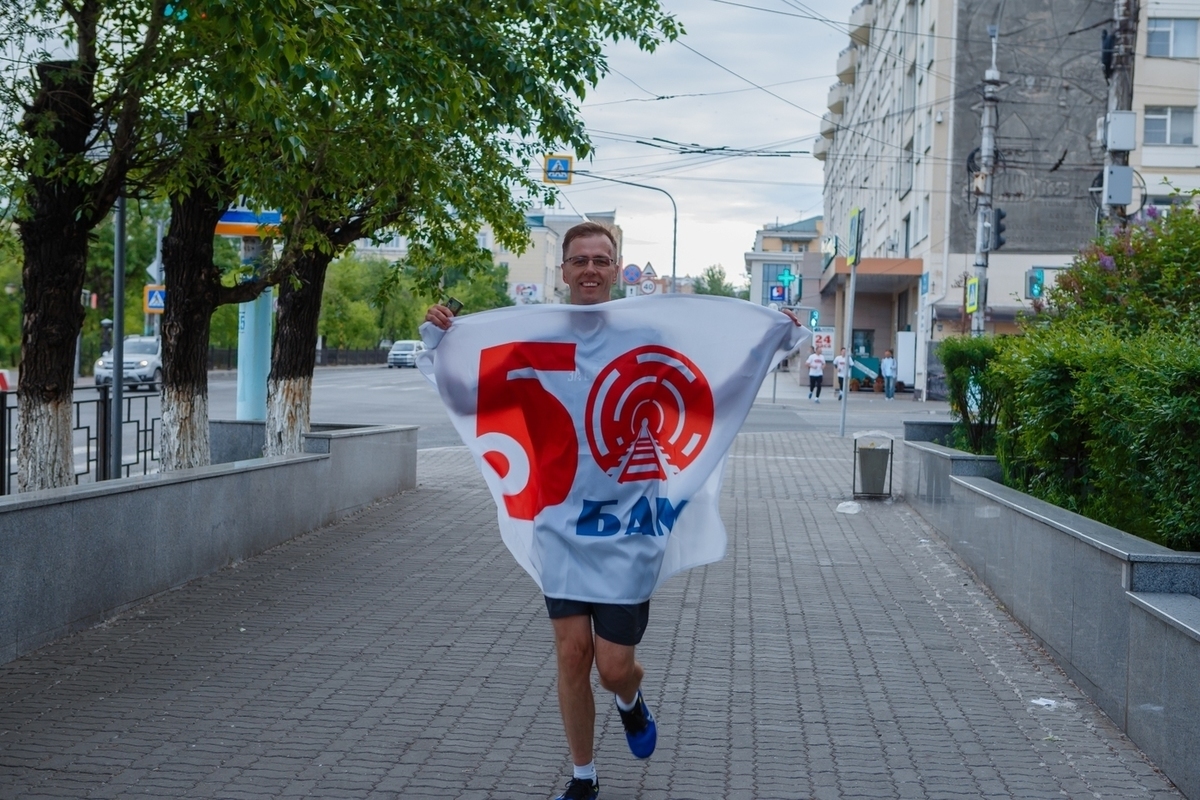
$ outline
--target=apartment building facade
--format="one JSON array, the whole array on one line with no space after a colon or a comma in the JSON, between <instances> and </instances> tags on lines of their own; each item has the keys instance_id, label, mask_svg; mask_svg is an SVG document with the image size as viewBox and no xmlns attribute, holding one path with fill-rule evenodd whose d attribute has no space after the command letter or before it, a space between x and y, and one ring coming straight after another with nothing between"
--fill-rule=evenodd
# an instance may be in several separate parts
<instances>
[{"instance_id":1,"label":"apartment building facade","mask_svg":"<svg viewBox=\"0 0 1200 800\"><path fill-rule=\"evenodd\" d=\"M1099 30L1113 5L1076 0L879 0L860 4L851 12L848 47L840 54L815 155L825 162L825 214L827 235L840 237L839 253L845 254L851 210L863 208L864 222L853 331L857 355L869 358L891 348L903 364L911 358L913 385L921 397L929 383L931 342L966 329L965 277L974 260L976 199L970 182L981 139L982 79L993 58L988 26L998 26L997 64L1001 77L994 204L1007 212L1006 246L990 254L985 309L989 332L1015 332L1017 316L1031 307L1023 292L1026 269L1043 267L1051 279L1095 233L1097 216L1091 186L1104 161L1095 121L1106 109L1107 88L1100 66ZM822 274L821 291L834 297L837 309L844 309L849 270L840 256ZM839 310L839 339L846 334Z\"/></svg>"},{"instance_id":2,"label":"apartment building facade","mask_svg":"<svg viewBox=\"0 0 1200 800\"><path fill-rule=\"evenodd\" d=\"M1149 0L1141 4L1134 72L1134 110L1138 115L1137 149L1130 153L1130 162L1139 176L1135 202L1144 197L1144 204L1165 207L1186 198L1189 191L1200 190L1200 148L1197 144L1197 108L1200 98L1200 0Z\"/></svg>"}]
</instances>

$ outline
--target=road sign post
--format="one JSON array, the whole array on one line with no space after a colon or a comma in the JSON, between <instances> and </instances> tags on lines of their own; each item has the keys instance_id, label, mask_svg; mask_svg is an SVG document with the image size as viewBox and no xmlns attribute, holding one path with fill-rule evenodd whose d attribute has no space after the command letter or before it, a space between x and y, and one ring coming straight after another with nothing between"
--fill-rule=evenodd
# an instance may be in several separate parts
<instances>
[{"instance_id":1,"label":"road sign post","mask_svg":"<svg viewBox=\"0 0 1200 800\"><path fill-rule=\"evenodd\" d=\"M270 366L272 291L268 288L255 300L239 304L238 358L236 420L266 421L267 382ZM256 236L242 237L242 264L255 264L261 257L262 240Z\"/></svg>"},{"instance_id":2,"label":"road sign post","mask_svg":"<svg viewBox=\"0 0 1200 800\"><path fill-rule=\"evenodd\" d=\"M861 258L861 252L863 232L863 208L856 208L851 211L849 236L847 247L847 262L850 268L850 278L848 292L844 336L845 348L853 360L853 327L857 266ZM849 392L849 369L845 388L842 392L839 431L839 437L845 437L846 417Z\"/></svg>"}]
</instances>

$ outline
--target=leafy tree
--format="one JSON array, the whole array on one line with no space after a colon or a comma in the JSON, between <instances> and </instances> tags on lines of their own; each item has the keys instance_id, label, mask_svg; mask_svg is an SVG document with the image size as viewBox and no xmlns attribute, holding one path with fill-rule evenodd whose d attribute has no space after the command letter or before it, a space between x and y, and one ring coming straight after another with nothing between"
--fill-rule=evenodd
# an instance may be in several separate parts
<instances>
[{"instance_id":1,"label":"leafy tree","mask_svg":"<svg viewBox=\"0 0 1200 800\"><path fill-rule=\"evenodd\" d=\"M726 278L726 273L720 263L707 267L693 285L696 294L724 296L729 297L738 297L738 292L732 284Z\"/></svg>"},{"instance_id":2,"label":"leafy tree","mask_svg":"<svg viewBox=\"0 0 1200 800\"><path fill-rule=\"evenodd\" d=\"M321 294L329 263L356 240L385 232L405 236L411 244L405 270L419 291L431 295L445 283L444 262L422 257L433 252L465 262L485 221L508 249L521 249L527 240L524 212L534 198L549 199L530 169L547 149L565 145L584 157L590 149L576 105L604 71L603 40L632 39L646 51L679 32L673 19L663 14L655 0L612 0L566 5L545 0L459 1L404 7L366 2L345 16L357 39L374 42L358 62L348 59L339 67L335 99L296 146L274 155L283 168L262 174L249 191L271 205L278 205L289 220L281 263L287 278L280 286L279 312L269 381L267 453L298 452L307 420Z\"/></svg>"},{"instance_id":3,"label":"leafy tree","mask_svg":"<svg viewBox=\"0 0 1200 800\"><path fill-rule=\"evenodd\" d=\"M163 28L168 24L162 2L130 3L117 0L10 0L0 5L0 44L7 55L0 65L0 164L9 191L7 208L18 226L22 249L22 373L18 394L21 410L18 423L18 483L21 491L69 485L72 481L71 422L74 356L85 313L80 303L91 231L106 217L122 190L138 193L138 176L146 174L162 145L158 136L168 130L161 115L145 114L145 98L175 74L173 52Z\"/></svg>"}]
</instances>

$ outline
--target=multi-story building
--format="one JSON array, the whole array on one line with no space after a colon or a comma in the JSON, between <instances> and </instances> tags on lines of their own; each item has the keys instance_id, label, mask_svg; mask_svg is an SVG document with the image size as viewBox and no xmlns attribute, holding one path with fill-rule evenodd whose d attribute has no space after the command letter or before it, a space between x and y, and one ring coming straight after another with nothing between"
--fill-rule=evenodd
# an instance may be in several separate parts
<instances>
[{"instance_id":1,"label":"multi-story building","mask_svg":"<svg viewBox=\"0 0 1200 800\"><path fill-rule=\"evenodd\" d=\"M816 216L788 224L767 224L757 231L752 250L744 254L746 272L750 286L749 300L762 305L800 305L807 289L810 301L814 293L820 262L819 251L823 220L821 216ZM796 281L780 282L780 274L796 277Z\"/></svg>"},{"instance_id":2,"label":"multi-story building","mask_svg":"<svg viewBox=\"0 0 1200 800\"><path fill-rule=\"evenodd\" d=\"M1141 6L1134 72L1134 110L1139 116L1138 148L1130 154L1130 162L1145 184L1146 203L1163 207L1185 196L1173 196L1173 188L1183 192L1200 189L1200 151L1196 137L1196 111L1200 95L1200 32L1198 28L1200 0L1149 0Z\"/></svg>"},{"instance_id":3,"label":"multi-story building","mask_svg":"<svg viewBox=\"0 0 1200 800\"><path fill-rule=\"evenodd\" d=\"M1007 212L1006 246L990 254L985 306L987 331L1014 332L1016 316L1031 307L1024 295L1026 270L1046 267L1049 281L1096 232L1096 208L1090 188L1104 161L1095 122L1107 107L1107 88L1100 65L1099 30L1112 11L1112 4L1075 0L892 0L865 1L851 11L848 47L840 54L815 156L825 161L825 216L827 233L843 239L837 252L845 254L851 209L863 208L863 232L852 335L859 358L879 357L885 349L895 350L904 381L923 391L929 383L931 342L966 328L965 277L974 261L976 220L971 178L981 140L982 79L993 58L988 26L998 25L996 60L1001 76L994 204ZM843 313L849 270L840 256L822 273L820 290L836 299L839 341L844 335Z\"/></svg>"}]
</instances>

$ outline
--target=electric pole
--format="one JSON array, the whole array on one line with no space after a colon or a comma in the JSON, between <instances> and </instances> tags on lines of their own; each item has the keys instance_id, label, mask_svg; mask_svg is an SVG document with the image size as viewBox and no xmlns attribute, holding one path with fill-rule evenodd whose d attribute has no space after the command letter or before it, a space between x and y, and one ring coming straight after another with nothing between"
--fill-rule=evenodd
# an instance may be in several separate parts
<instances>
[{"instance_id":1,"label":"electric pole","mask_svg":"<svg viewBox=\"0 0 1200 800\"><path fill-rule=\"evenodd\" d=\"M1129 159L1128 147L1132 147L1132 142L1113 141L1112 129L1115 112L1132 111L1134 60L1139 11L1137 0L1114 0L1113 33L1105 31L1102 37L1102 62L1108 86L1107 117L1105 123L1105 216L1111 220L1123 220L1126 210L1125 204L1118 202L1132 189L1132 175L1125 170L1117 170L1115 176L1112 167L1127 167ZM1120 190L1115 192L1108 191L1109 182L1120 185Z\"/></svg>"},{"instance_id":2,"label":"electric pole","mask_svg":"<svg viewBox=\"0 0 1200 800\"><path fill-rule=\"evenodd\" d=\"M992 201L995 164L998 91L1000 83L1000 75L996 64L998 25L988 25L988 31L992 50L991 67L986 70L983 83L982 138L980 154L980 169L974 174L972 190L977 200L977 225L973 274L967 285L967 312L971 314L971 336L980 336L984 335L988 255L993 246Z\"/></svg>"}]
</instances>

